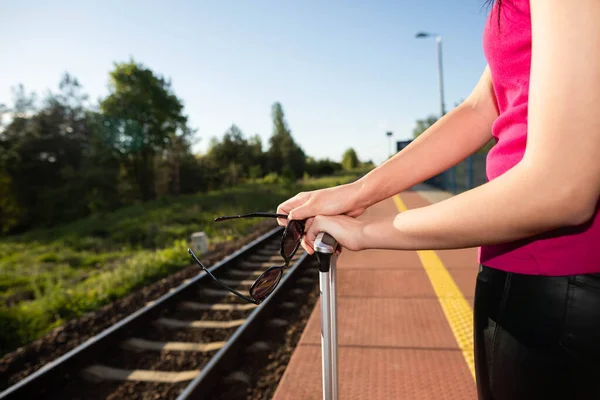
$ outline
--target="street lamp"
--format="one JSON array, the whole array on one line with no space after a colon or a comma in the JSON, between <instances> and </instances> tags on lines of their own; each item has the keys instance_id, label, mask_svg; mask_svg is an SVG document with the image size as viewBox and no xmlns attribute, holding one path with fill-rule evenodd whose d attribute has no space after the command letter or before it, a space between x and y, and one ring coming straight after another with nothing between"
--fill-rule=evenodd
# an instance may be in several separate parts
<instances>
[{"instance_id":1,"label":"street lamp","mask_svg":"<svg viewBox=\"0 0 600 400\"><path fill-rule=\"evenodd\" d=\"M386 132L386 134L388 137L388 151L389 155L388 158L391 157L392 153L392 137L393 133L390 131Z\"/></svg>"},{"instance_id":2,"label":"street lamp","mask_svg":"<svg viewBox=\"0 0 600 400\"><path fill-rule=\"evenodd\" d=\"M437 34L424 32L420 32L415 35L416 38L423 38L434 37L436 38L438 54L438 64L439 84L440 96L441 116L445 115L445 110L443 88L443 83L442 60L442 36Z\"/></svg>"}]
</instances>

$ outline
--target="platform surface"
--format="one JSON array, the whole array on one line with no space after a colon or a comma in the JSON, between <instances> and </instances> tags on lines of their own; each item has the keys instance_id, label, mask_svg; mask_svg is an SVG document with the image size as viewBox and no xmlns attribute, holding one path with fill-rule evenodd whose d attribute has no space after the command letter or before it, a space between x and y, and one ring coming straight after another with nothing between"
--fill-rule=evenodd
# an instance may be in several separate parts
<instances>
[{"instance_id":1,"label":"platform surface","mask_svg":"<svg viewBox=\"0 0 600 400\"><path fill-rule=\"evenodd\" d=\"M400 399L415 400L462 400L477 399L472 360L472 310L476 276L478 271L477 249L438 251L393 251L371 250L356 252L343 250L338 262L337 277L338 305L339 400L359 399L378 400ZM322 400L320 314L318 302L274 395L274 400ZM449 194L420 185L393 198L381 202L369 208L361 218L372 218L384 215L391 215L407 209L422 207L447 198Z\"/></svg>"}]
</instances>

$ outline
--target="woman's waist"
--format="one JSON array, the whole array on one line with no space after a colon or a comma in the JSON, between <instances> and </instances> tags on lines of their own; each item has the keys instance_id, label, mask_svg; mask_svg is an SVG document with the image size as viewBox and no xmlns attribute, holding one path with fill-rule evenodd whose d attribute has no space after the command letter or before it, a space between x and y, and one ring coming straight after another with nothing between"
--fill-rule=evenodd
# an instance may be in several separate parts
<instances>
[{"instance_id":1,"label":"woman's waist","mask_svg":"<svg viewBox=\"0 0 600 400\"><path fill-rule=\"evenodd\" d=\"M592 219L585 224L575 227L560 228L531 238L504 244L481 247L479 260L482 264L508 271L528 274L547 275L566 275L580 273L600 273L600 215L597 211Z\"/></svg>"}]
</instances>

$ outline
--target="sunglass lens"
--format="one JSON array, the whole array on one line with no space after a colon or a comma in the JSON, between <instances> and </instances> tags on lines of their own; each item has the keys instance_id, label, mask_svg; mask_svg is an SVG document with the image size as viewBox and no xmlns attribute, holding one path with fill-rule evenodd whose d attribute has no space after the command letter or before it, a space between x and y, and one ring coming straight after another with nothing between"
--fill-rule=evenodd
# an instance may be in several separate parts
<instances>
[{"instance_id":1,"label":"sunglass lens","mask_svg":"<svg viewBox=\"0 0 600 400\"><path fill-rule=\"evenodd\" d=\"M297 221L293 220L288 223L286 231L284 232L284 236L282 240L282 249L284 258L290 259L292 258L300 243L303 231L302 224Z\"/></svg>"},{"instance_id":2,"label":"sunglass lens","mask_svg":"<svg viewBox=\"0 0 600 400\"><path fill-rule=\"evenodd\" d=\"M262 274L251 287L250 292L251 296L257 300L261 301L265 299L275 288L279 282L283 272L283 268L279 267L271 267Z\"/></svg>"}]
</instances>

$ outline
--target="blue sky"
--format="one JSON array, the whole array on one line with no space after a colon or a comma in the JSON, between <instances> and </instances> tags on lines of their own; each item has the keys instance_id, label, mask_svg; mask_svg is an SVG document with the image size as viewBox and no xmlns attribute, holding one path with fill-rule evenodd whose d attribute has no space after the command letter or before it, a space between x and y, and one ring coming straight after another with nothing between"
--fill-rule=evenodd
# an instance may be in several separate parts
<instances>
[{"instance_id":1,"label":"blue sky","mask_svg":"<svg viewBox=\"0 0 600 400\"><path fill-rule=\"evenodd\" d=\"M77 77L93 101L107 94L108 73L115 62L126 61L131 57L172 80L174 91L183 101L192 126L198 129L196 151L204 152L211 136L220 137L233 122L248 136L259 133L265 145L272 132L270 109L272 102L281 101L295 139L310 156L339 160L346 147L354 147L362 160L384 161L388 153L387 129L393 131L395 140L410 138L415 120L439 111L436 44L434 39L414 39L415 32L423 30L442 34L446 109L452 109L455 103L469 94L486 64L480 39L487 14L483 0L357 1L270 0L156 1L54 1L0 0L0 55L0 103L11 103L11 87L23 82L26 89L43 95L48 89L56 90L61 76L66 70Z\"/></svg>"}]
</instances>

